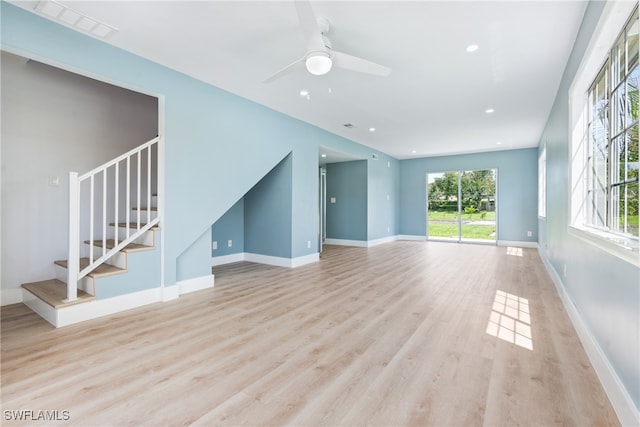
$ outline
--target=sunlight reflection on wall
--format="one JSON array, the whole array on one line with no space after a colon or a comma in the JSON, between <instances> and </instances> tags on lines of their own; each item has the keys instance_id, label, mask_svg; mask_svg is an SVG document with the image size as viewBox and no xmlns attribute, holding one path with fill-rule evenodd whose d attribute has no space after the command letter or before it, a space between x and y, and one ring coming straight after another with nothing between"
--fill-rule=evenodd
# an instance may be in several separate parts
<instances>
[{"instance_id":1,"label":"sunlight reflection on wall","mask_svg":"<svg viewBox=\"0 0 640 427\"><path fill-rule=\"evenodd\" d=\"M517 345L529 350L533 350L533 345L531 331L531 323L528 300L523 298L497 289L486 331L487 334Z\"/></svg>"}]
</instances>

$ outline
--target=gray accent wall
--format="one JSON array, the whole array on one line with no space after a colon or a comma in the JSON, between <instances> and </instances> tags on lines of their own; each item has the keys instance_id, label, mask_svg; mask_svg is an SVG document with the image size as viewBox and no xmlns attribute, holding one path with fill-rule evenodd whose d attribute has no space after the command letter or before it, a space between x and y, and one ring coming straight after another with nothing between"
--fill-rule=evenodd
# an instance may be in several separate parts
<instances>
[{"instance_id":1,"label":"gray accent wall","mask_svg":"<svg viewBox=\"0 0 640 427\"><path fill-rule=\"evenodd\" d=\"M73 171L83 173L155 137L158 131L158 99L114 86L20 57L3 53L1 65L2 217L2 289L17 290L21 284L55 277L53 261L67 258L68 222L68 172ZM159 286L159 280L147 280L147 285ZM58 185L49 184L52 177L60 179Z\"/></svg>"}]
</instances>

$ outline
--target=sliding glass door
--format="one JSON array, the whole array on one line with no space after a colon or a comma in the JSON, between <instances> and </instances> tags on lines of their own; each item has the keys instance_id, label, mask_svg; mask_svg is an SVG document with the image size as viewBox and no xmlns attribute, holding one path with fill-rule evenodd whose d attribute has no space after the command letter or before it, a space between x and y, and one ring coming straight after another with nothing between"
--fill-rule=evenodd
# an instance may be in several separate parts
<instances>
[{"instance_id":1,"label":"sliding glass door","mask_svg":"<svg viewBox=\"0 0 640 427\"><path fill-rule=\"evenodd\" d=\"M496 215L496 169L486 170L454 171L427 174L427 238L433 240L442 240L472 242L486 242L491 243L496 241L497 220Z\"/></svg>"}]
</instances>

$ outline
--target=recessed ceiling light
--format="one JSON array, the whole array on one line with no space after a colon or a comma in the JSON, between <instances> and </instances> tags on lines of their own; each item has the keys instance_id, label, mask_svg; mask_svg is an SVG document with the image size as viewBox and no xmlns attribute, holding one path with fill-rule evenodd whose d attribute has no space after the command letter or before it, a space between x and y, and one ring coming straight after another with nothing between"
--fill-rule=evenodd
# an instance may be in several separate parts
<instances>
[{"instance_id":1,"label":"recessed ceiling light","mask_svg":"<svg viewBox=\"0 0 640 427\"><path fill-rule=\"evenodd\" d=\"M416 150L412 150L412 154L416 154L418 152Z\"/></svg>"},{"instance_id":2,"label":"recessed ceiling light","mask_svg":"<svg viewBox=\"0 0 640 427\"><path fill-rule=\"evenodd\" d=\"M485 112L485 113L489 114L494 113L495 110L492 108L488 108L490 109L486 109Z\"/></svg>"},{"instance_id":3,"label":"recessed ceiling light","mask_svg":"<svg viewBox=\"0 0 640 427\"><path fill-rule=\"evenodd\" d=\"M467 46L466 51L470 53L478 50L479 46L475 44L470 44L472 45Z\"/></svg>"},{"instance_id":4,"label":"recessed ceiling light","mask_svg":"<svg viewBox=\"0 0 640 427\"><path fill-rule=\"evenodd\" d=\"M374 127L370 127L369 130L371 132L375 132L376 128Z\"/></svg>"},{"instance_id":5,"label":"recessed ceiling light","mask_svg":"<svg viewBox=\"0 0 640 427\"><path fill-rule=\"evenodd\" d=\"M299 92L300 96L308 96L309 94L310 93L306 90L302 90Z\"/></svg>"},{"instance_id":6,"label":"recessed ceiling light","mask_svg":"<svg viewBox=\"0 0 640 427\"><path fill-rule=\"evenodd\" d=\"M500 145L503 143L500 141L499 141L495 144Z\"/></svg>"},{"instance_id":7,"label":"recessed ceiling light","mask_svg":"<svg viewBox=\"0 0 640 427\"><path fill-rule=\"evenodd\" d=\"M325 154L321 154L322 159L323 158L326 158L328 156Z\"/></svg>"}]
</instances>

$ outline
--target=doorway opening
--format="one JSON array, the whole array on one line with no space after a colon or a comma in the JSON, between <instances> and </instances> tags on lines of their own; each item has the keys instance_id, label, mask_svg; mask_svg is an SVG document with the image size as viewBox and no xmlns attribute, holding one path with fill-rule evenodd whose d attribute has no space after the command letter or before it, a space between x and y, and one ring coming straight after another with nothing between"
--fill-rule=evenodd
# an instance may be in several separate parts
<instances>
[{"instance_id":1,"label":"doorway opening","mask_svg":"<svg viewBox=\"0 0 640 427\"><path fill-rule=\"evenodd\" d=\"M497 180L497 169L492 169L479 170L451 171L427 174L427 239L461 242L488 243L497 243L497 214L496 210Z\"/></svg>"}]
</instances>

